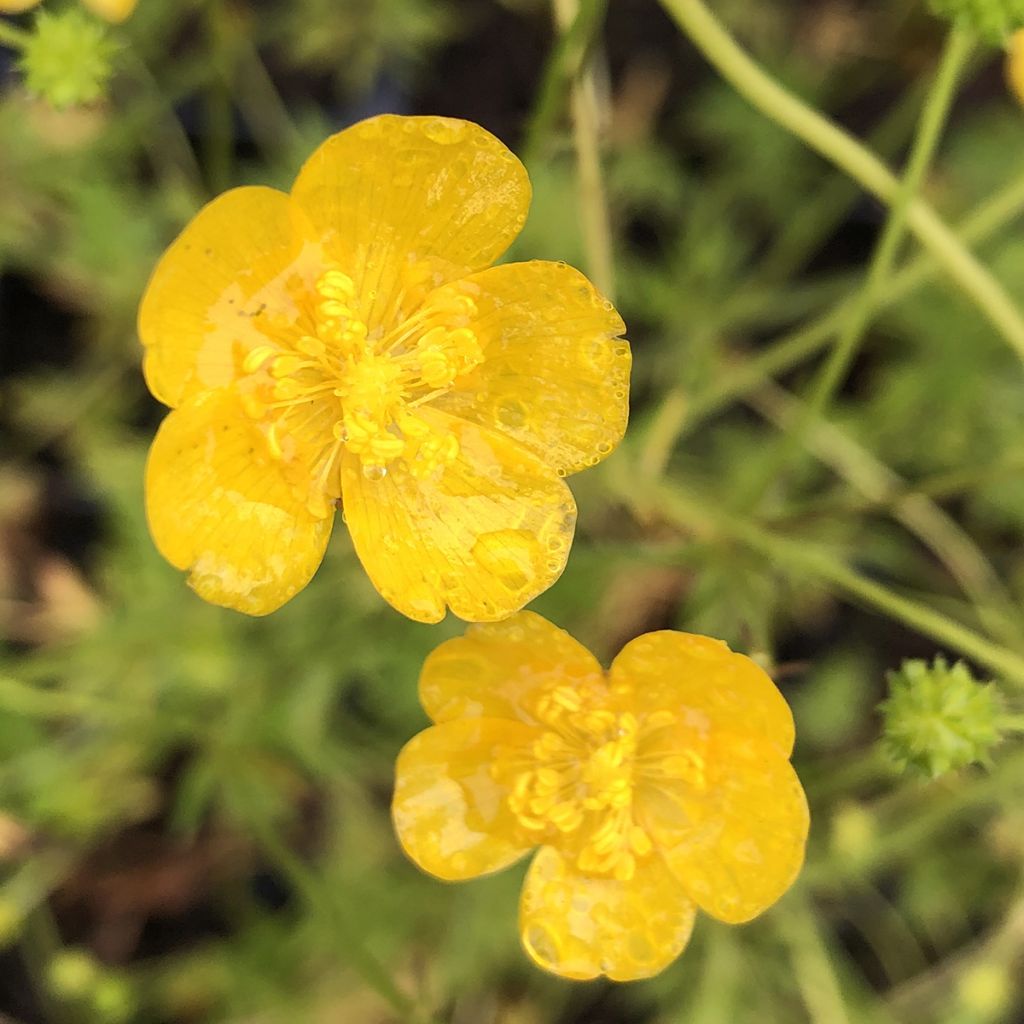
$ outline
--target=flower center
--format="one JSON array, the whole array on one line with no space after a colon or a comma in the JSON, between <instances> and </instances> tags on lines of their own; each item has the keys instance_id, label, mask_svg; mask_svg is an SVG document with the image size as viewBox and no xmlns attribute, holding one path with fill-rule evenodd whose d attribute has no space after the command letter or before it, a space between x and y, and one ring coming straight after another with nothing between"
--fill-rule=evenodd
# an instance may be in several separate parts
<instances>
[{"instance_id":1,"label":"flower center","mask_svg":"<svg viewBox=\"0 0 1024 1024\"><path fill-rule=\"evenodd\" d=\"M655 735L676 723L676 716L664 710L641 716L605 707L604 695L584 693L563 685L542 696L531 711L545 728L527 751L507 752L496 760L493 774L510 785L509 806L521 826L537 834L539 839L575 856L577 868L585 873L627 881L634 876L637 863L653 851L652 838L634 815L634 799L638 785L657 785L667 779L683 779L697 788L704 788L704 762L695 750L666 749Z\"/></svg>"},{"instance_id":2,"label":"flower center","mask_svg":"<svg viewBox=\"0 0 1024 1024\"><path fill-rule=\"evenodd\" d=\"M457 439L421 415L423 407L447 391L482 362L481 344L469 325L477 310L472 298L453 285L434 291L408 315L392 317L392 324L370 325L352 280L337 267L330 267L317 278L311 312L302 328L275 332L271 343L252 349L244 359L241 389L246 411L263 426L271 454L292 468L291 479L314 515L327 516L331 502L340 496L339 459L344 449L358 457L368 480L383 480L391 463L400 458L415 476L428 477L452 461L460 451ZM370 292L364 303L372 309L374 294Z\"/></svg>"}]
</instances>

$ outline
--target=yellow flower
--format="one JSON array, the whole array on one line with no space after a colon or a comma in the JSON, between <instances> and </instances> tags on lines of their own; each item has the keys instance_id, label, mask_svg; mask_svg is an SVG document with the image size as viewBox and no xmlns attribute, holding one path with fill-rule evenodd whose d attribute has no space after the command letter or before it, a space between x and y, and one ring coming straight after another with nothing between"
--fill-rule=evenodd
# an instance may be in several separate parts
<instances>
[{"instance_id":1,"label":"yellow flower","mask_svg":"<svg viewBox=\"0 0 1024 1024\"><path fill-rule=\"evenodd\" d=\"M121 22L128 18L135 8L137 0L81 0L89 10L111 22ZM20 13L37 6L42 0L0 0L0 13Z\"/></svg>"},{"instance_id":2,"label":"yellow flower","mask_svg":"<svg viewBox=\"0 0 1024 1024\"><path fill-rule=\"evenodd\" d=\"M290 194L260 187L235 188L204 207L155 269L139 313L147 382L155 396L174 409L161 426L149 458L146 483L149 524L158 548L205 599L256 615L273 611L306 585L322 558L336 507L342 507L356 552L381 596L412 619L438 622L448 606L464 620L497 620L517 610L557 579L566 561L575 523L575 503L562 477L598 462L615 447L625 430L630 353L620 317L579 272L563 264L537 261L489 267L521 230L531 192L524 167L498 140L474 123L444 118L383 115L330 137L304 166Z\"/></svg>"},{"instance_id":3,"label":"yellow flower","mask_svg":"<svg viewBox=\"0 0 1024 1024\"><path fill-rule=\"evenodd\" d=\"M470 627L465 636L444 643L429 656L420 679L420 701L435 724L409 742L398 757L393 810L395 829L406 852L419 867L443 880L463 880L501 869L539 845L522 892L519 927L525 950L540 967L572 979L588 979L602 974L619 981L649 977L664 968L687 945L697 907L727 923L747 922L774 902L790 886L802 865L809 815L801 786L789 762L794 736L791 712L771 680L755 663L712 638L669 631L651 633L628 643L605 674L591 654L564 632L535 614L524 612L500 624Z\"/></svg>"}]
</instances>

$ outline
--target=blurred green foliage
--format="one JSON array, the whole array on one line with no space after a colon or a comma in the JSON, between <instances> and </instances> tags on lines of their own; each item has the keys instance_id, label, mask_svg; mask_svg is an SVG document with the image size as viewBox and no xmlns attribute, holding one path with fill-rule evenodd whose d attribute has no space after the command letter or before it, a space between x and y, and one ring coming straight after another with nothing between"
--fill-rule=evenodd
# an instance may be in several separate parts
<instances>
[{"instance_id":1,"label":"blurred green foliage","mask_svg":"<svg viewBox=\"0 0 1024 1024\"><path fill-rule=\"evenodd\" d=\"M329 131L382 108L476 117L518 146L555 47L549 9L537 0L289 0L142 0L132 20L104 31L115 70L105 101L61 109L29 94L11 59L0 95L0 1005L0 1017L61 1022L249 1021L756 1024L994 1024L1021 1019L1024 951L1024 750L1009 738L990 766L923 782L898 775L877 753L885 671L939 647L878 605L752 538L781 538L1024 655L1024 386L1019 359L948 281L927 268L877 318L829 415L755 506L747 501L818 367L839 304L858 289L883 213L856 186L748 106L703 66L652 0L613 4L597 41L606 183L621 308L634 346L633 421L624 446L600 468L573 479L581 526L565 577L533 606L607 658L638 632L669 626L716 634L772 668L796 714L798 768L811 797L814 826L803 880L774 910L743 930L700 920L690 950L658 979L632 986L572 985L536 973L517 948L515 906L522 868L456 888L420 875L398 852L387 813L395 752L424 723L414 686L424 655L462 625L419 626L393 613L372 590L340 528L311 587L269 619L251 620L201 603L153 549L144 523L140 478L160 411L142 386L133 316L150 268L173 235L216 189L250 181L286 187L301 161ZM851 125L888 160L902 159L940 46L941 27L920 3L774 3L717 5L743 42L791 87ZM954 225L997 204L999 213L973 235L979 255L1016 302L1024 304L1024 121L986 55L975 63L925 195ZM555 258L588 267L563 82L555 124L531 165L535 206L509 258ZM1020 692L997 678L1012 713Z\"/></svg>"}]
</instances>

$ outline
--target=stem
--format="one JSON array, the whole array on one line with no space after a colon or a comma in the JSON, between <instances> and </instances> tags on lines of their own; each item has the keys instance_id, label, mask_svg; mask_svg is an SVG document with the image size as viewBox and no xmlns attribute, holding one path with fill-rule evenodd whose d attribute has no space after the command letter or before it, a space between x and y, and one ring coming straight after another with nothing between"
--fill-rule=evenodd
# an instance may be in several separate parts
<instances>
[{"instance_id":1,"label":"stem","mask_svg":"<svg viewBox=\"0 0 1024 1024\"><path fill-rule=\"evenodd\" d=\"M1019 610L984 554L960 525L924 494L912 492L907 482L835 425L816 419L809 423L801 441L814 454L875 505L883 508L936 555L959 585L988 629L1011 647L1019 642ZM777 385L771 384L748 399L750 405L771 422L790 429L801 415L798 402Z\"/></svg>"},{"instance_id":2,"label":"stem","mask_svg":"<svg viewBox=\"0 0 1024 1024\"><path fill-rule=\"evenodd\" d=\"M1024 686L1024 658L978 634L962 624L924 605L895 593L885 586L861 575L827 552L808 544L807 540L793 540L770 533L753 524L728 516L720 509L704 509L689 495L676 486L664 483L653 485L633 473L629 479L615 482L621 498L631 506L641 520L649 519L652 510L684 530L697 532L704 538L730 539L744 544L789 572L797 572L830 585L835 591L884 614L970 658L1018 686Z\"/></svg>"},{"instance_id":3,"label":"stem","mask_svg":"<svg viewBox=\"0 0 1024 1024\"><path fill-rule=\"evenodd\" d=\"M301 859L285 843L274 826L261 815L251 815L248 822L265 853L299 895L311 913L325 916L332 929L340 938L339 946L348 956L364 981L389 1003L402 1020L411 1022L424 1020L413 1000L398 989L391 975L366 947L361 936L350 926L344 913L339 911L336 895L326 890L317 877Z\"/></svg>"},{"instance_id":4,"label":"stem","mask_svg":"<svg viewBox=\"0 0 1024 1024\"><path fill-rule=\"evenodd\" d=\"M771 483L781 475L786 464L793 460L806 439L813 423L826 417L827 410L841 385L879 307L885 283L891 276L905 232L909 206L918 192L935 153L956 92L956 86L972 52L974 40L971 34L955 28L949 33L937 75L924 106L906 171L891 204L889 215L872 257L864 285L849 306L845 324L813 388L809 399L790 430L783 437L771 457L764 460L757 478L741 505L755 507Z\"/></svg>"},{"instance_id":5,"label":"stem","mask_svg":"<svg viewBox=\"0 0 1024 1024\"><path fill-rule=\"evenodd\" d=\"M776 915L776 926L783 943L788 947L794 975L812 1024L850 1024L850 1018L846 1011L845 1000L826 944L820 933L812 910L800 892L795 892L787 902L791 908Z\"/></svg>"},{"instance_id":6,"label":"stem","mask_svg":"<svg viewBox=\"0 0 1024 1024\"><path fill-rule=\"evenodd\" d=\"M755 388L765 379L782 373L821 350L842 326L852 301L847 300L812 323L785 337L757 356L721 375L719 384L696 397L690 405L683 433L690 431L701 421ZM964 241L971 244L984 240L1024 212L1024 175L978 207L961 225L960 234ZM925 254L916 258L893 277L880 298L881 307L886 308L909 295L933 278L938 267L931 256Z\"/></svg>"},{"instance_id":7,"label":"stem","mask_svg":"<svg viewBox=\"0 0 1024 1024\"><path fill-rule=\"evenodd\" d=\"M580 190L580 207L584 245L588 259L588 269L598 289L608 298L614 300L615 282L612 236L603 179L599 141L599 109L593 59L587 59L573 83L571 93L574 144L577 156ZM561 31L565 31L577 16L581 0L554 0L556 19Z\"/></svg>"},{"instance_id":8,"label":"stem","mask_svg":"<svg viewBox=\"0 0 1024 1024\"><path fill-rule=\"evenodd\" d=\"M527 128L523 149L523 163L530 167L539 160L542 147L549 136L558 112L563 93L576 77L604 18L608 0L588 0L581 4L572 22L560 36L546 64L541 84Z\"/></svg>"},{"instance_id":9,"label":"stem","mask_svg":"<svg viewBox=\"0 0 1024 1024\"><path fill-rule=\"evenodd\" d=\"M30 33L16 27L5 20L0 19L0 43L12 49L19 50L23 50L30 39Z\"/></svg>"},{"instance_id":10,"label":"stem","mask_svg":"<svg viewBox=\"0 0 1024 1024\"><path fill-rule=\"evenodd\" d=\"M834 123L796 97L760 68L737 44L701 0L661 0L671 17L717 70L756 108L851 176L885 203L894 202L900 186L891 171L869 150ZM967 294L1009 345L1024 359L1024 319L1000 284L923 200L915 198L907 205L907 225L957 285Z\"/></svg>"},{"instance_id":11,"label":"stem","mask_svg":"<svg viewBox=\"0 0 1024 1024\"><path fill-rule=\"evenodd\" d=\"M211 61L216 71L204 94L204 107L206 135L204 149L205 162L209 188L214 195L220 194L230 186L231 180L234 137L233 111L230 86L234 61L230 48L224 10L219 0L213 0L207 6L205 12L206 39Z\"/></svg>"}]
</instances>

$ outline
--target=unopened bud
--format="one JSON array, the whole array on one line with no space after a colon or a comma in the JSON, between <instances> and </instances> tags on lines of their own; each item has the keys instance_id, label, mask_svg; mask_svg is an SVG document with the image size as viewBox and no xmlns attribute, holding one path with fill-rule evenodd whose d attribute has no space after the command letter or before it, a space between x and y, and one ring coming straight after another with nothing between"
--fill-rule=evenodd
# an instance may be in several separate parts
<instances>
[{"instance_id":1,"label":"unopened bud","mask_svg":"<svg viewBox=\"0 0 1024 1024\"><path fill-rule=\"evenodd\" d=\"M890 696L879 706L884 718L883 749L891 761L900 769L912 769L932 778L972 764L988 764L992 751L1002 738L1004 714L998 693L993 685L978 682L962 662L949 666L943 657L938 657L930 664L922 660L906 660L898 671L888 673Z\"/></svg>"},{"instance_id":2,"label":"unopened bud","mask_svg":"<svg viewBox=\"0 0 1024 1024\"><path fill-rule=\"evenodd\" d=\"M32 34L27 39L19 62L28 90L58 108L94 102L105 95L107 83L112 73L113 46L102 25L76 8L72 8L53 15L43 11L37 16Z\"/></svg>"}]
</instances>

